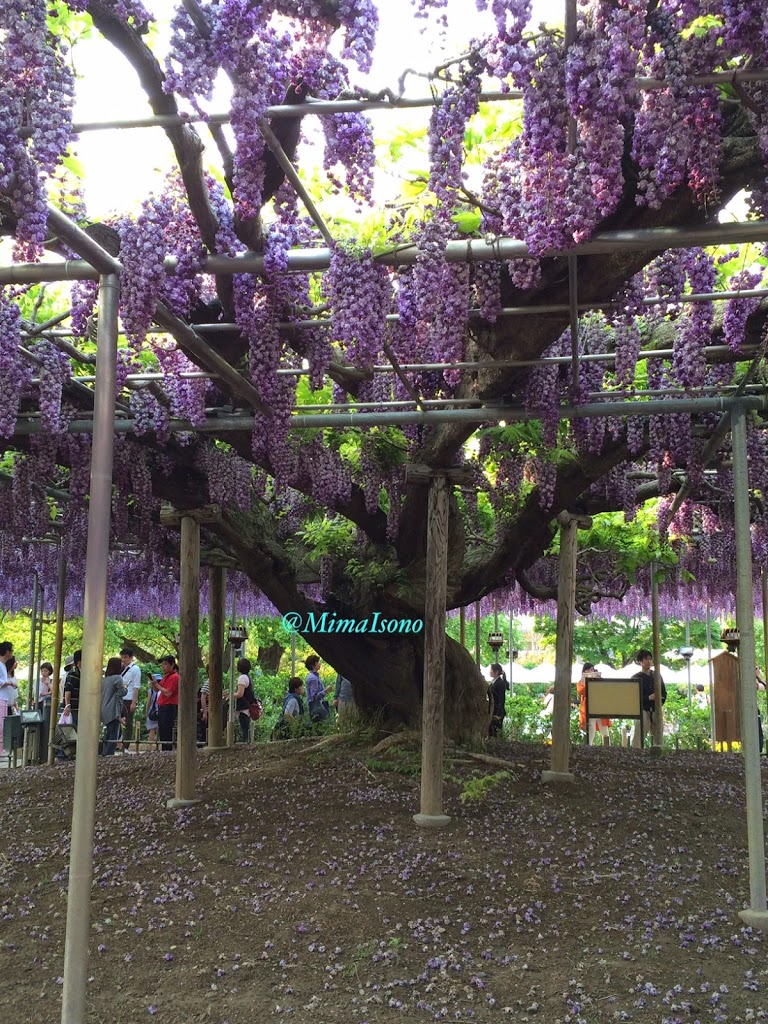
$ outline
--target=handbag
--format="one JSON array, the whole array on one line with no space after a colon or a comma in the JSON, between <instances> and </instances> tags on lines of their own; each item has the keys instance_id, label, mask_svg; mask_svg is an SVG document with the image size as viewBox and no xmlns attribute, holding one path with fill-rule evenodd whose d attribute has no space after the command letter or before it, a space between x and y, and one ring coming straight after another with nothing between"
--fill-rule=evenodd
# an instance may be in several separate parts
<instances>
[{"instance_id":1,"label":"handbag","mask_svg":"<svg viewBox=\"0 0 768 1024\"><path fill-rule=\"evenodd\" d=\"M248 701L247 709L251 719L257 721L262 717L264 710L263 705L256 695L252 682L249 677L248 685L244 694L244 698Z\"/></svg>"},{"instance_id":2,"label":"handbag","mask_svg":"<svg viewBox=\"0 0 768 1024\"><path fill-rule=\"evenodd\" d=\"M73 726L73 720L71 712L62 712L62 713L57 723L61 726Z\"/></svg>"},{"instance_id":3,"label":"handbag","mask_svg":"<svg viewBox=\"0 0 768 1024\"><path fill-rule=\"evenodd\" d=\"M154 700L150 705L147 712L147 718L149 721L156 722L159 718L159 714L156 696Z\"/></svg>"},{"instance_id":4,"label":"handbag","mask_svg":"<svg viewBox=\"0 0 768 1024\"><path fill-rule=\"evenodd\" d=\"M309 702L308 708L311 722L317 722L324 721L330 718L330 706L327 700L323 697L318 697Z\"/></svg>"}]
</instances>

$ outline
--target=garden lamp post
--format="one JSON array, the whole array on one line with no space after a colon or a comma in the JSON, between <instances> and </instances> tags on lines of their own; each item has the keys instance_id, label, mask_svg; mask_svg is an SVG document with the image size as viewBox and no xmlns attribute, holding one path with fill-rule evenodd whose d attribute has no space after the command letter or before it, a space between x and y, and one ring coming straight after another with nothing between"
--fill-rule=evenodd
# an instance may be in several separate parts
<instances>
[{"instance_id":1,"label":"garden lamp post","mask_svg":"<svg viewBox=\"0 0 768 1024\"><path fill-rule=\"evenodd\" d=\"M230 649L230 676L229 699L227 730L227 747L234 747L234 697L235 663L237 650L245 641L248 635L244 626L238 625L234 618L233 611L233 619L228 632L228 642Z\"/></svg>"},{"instance_id":2,"label":"garden lamp post","mask_svg":"<svg viewBox=\"0 0 768 1024\"><path fill-rule=\"evenodd\" d=\"M518 657L519 651L511 647L509 652L510 656L509 662L510 670L509 682L510 692L510 696L514 695L513 694L513 668L514 662Z\"/></svg>"},{"instance_id":3,"label":"garden lamp post","mask_svg":"<svg viewBox=\"0 0 768 1024\"><path fill-rule=\"evenodd\" d=\"M498 659L498 652L504 644L505 638L501 632L493 631L488 634L487 641L494 652L494 656Z\"/></svg>"},{"instance_id":4,"label":"garden lamp post","mask_svg":"<svg viewBox=\"0 0 768 1024\"><path fill-rule=\"evenodd\" d=\"M694 651L692 647L686 646L679 648L679 655L685 660L687 668L687 688L688 706L691 707L692 703L692 692L691 669L691 661Z\"/></svg>"}]
</instances>

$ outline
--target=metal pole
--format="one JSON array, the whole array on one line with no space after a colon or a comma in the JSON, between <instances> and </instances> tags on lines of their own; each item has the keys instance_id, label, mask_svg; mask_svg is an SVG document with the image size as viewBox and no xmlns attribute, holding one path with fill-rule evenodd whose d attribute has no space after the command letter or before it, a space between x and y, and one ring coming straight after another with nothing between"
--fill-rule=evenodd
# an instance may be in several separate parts
<instances>
[{"instance_id":1,"label":"metal pole","mask_svg":"<svg viewBox=\"0 0 768 1024\"><path fill-rule=\"evenodd\" d=\"M568 258L568 280L569 314L571 346L571 396L573 401L577 401L579 392L579 353L578 348L579 338L578 285L578 257L571 254ZM567 52L575 43L577 31L577 0L565 0L565 43ZM578 129L575 117L568 115L568 133L567 146L569 155L573 155L576 151L578 139Z\"/></svg>"},{"instance_id":2,"label":"metal pole","mask_svg":"<svg viewBox=\"0 0 768 1024\"><path fill-rule=\"evenodd\" d=\"M768 712L768 576L765 568L762 568L762 610L763 618L764 648L763 652L764 658L764 678L766 682L765 701L766 699L766 709ZM768 717L765 722L768 724Z\"/></svg>"},{"instance_id":3,"label":"metal pole","mask_svg":"<svg viewBox=\"0 0 768 1024\"><path fill-rule=\"evenodd\" d=\"M632 228L595 233L589 240L564 250L546 250L537 255L555 257L675 249L722 244L756 243L768 240L768 219L746 222L730 222L682 227ZM490 242L479 239L449 241L445 250L445 260L450 263L465 263L532 258L526 242L502 236ZM0 266L0 284L87 279L96 280L99 272L84 260L69 260L58 263L21 264ZM243 273L260 274L264 272L264 254L250 252L236 257L208 256L200 272L212 274L230 275ZM292 249L287 255L287 270L293 272L308 272L328 269L332 252L327 246L313 249ZM407 244L378 258L377 262L385 266L414 265L422 255L417 245ZM175 257L165 257L164 270L175 273L178 261Z\"/></svg>"},{"instance_id":4,"label":"metal pole","mask_svg":"<svg viewBox=\"0 0 768 1024\"><path fill-rule=\"evenodd\" d=\"M264 112L264 117L273 118L334 114L342 112L365 112L373 110L394 110L430 107L440 103L440 94L430 96L416 97L397 97L389 99L308 100L303 103L268 106ZM76 122L72 130L78 133L109 130L125 130L160 127L170 128L200 123L204 118L177 114L161 114L155 116L104 121ZM733 84L734 80L742 83L761 82L768 78L768 72L757 69L732 72L713 72L687 78L686 83L695 85L724 83ZM480 95L480 102L501 102L523 98L521 90L483 91ZM641 76L634 79L639 90L656 90L668 87L668 81ZM207 115L204 123L221 124L230 123L231 113L224 112Z\"/></svg>"},{"instance_id":5,"label":"metal pole","mask_svg":"<svg viewBox=\"0 0 768 1024\"><path fill-rule=\"evenodd\" d=\"M58 715L58 711L63 642L64 610L66 594L67 559L65 549L60 541L57 588L56 619L51 704L51 716L49 725L48 748L48 767L53 766L55 755L53 746Z\"/></svg>"},{"instance_id":6,"label":"metal pole","mask_svg":"<svg viewBox=\"0 0 768 1024\"><path fill-rule=\"evenodd\" d=\"M692 692L691 669L691 660L689 657L687 660L687 681L688 699L688 703L689 709L692 705Z\"/></svg>"},{"instance_id":7,"label":"metal pole","mask_svg":"<svg viewBox=\"0 0 768 1024\"><path fill-rule=\"evenodd\" d=\"M461 423L521 422L531 420L531 413L521 406L501 406L490 405L475 409L465 408L396 412L357 412L313 414L297 414L291 417L290 425L293 430L335 427L352 428L366 426ZM706 397L690 399L652 399L645 401L593 402L578 406L564 405L559 408L559 419L573 419L676 414L693 414L729 411L735 402L743 403L746 408L764 412L768 409L768 397L756 394L748 397ZM172 418L169 422L169 430L197 433L219 433L252 431L257 422L253 416L236 414L210 417L197 427L188 420ZM45 433L40 420L19 420L13 437ZM67 426L68 433L94 433L93 420L73 420ZM113 422L114 432L129 433L135 429L134 419L118 419Z\"/></svg>"},{"instance_id":8,"label":"metal pole","mask_svg":"<svg viewBox=\"0 0 768 1024\"><path fill-rule=\"evenodd\" d=\"M764 836L757 712L752 558L750 524L750 500L747 446L746 410L741 406L735 406L731 415L733 468L734 527L736 562L736 618L740 636L739 659L741 735L745 775L747 830L749 862L750 908L739 915L749 924L768 929L768 913L766 909L766 886Z\"/></svg>"},{"instance_id":9,"label":"metal pole","mask_svg":"<svg viewBox=\"0 0 768 1024\"><path fill-rule=\"evenodd\" d=\"M35 686L34 671L35 673L37 626L37 620L39 596L39 579L36 571L33 580L33 587L31 613L30 650L29 659L28 682L28 687L26 704L27 708L32 707L34 702Z\"/></svg>"},{"instance_id":10,"label":"metal pole","mask_svg":"<svg viewBox=\"0 0 768 1024\"><path fill-rule=\"evenodd\" d=\"M111 503L116 374L117 327L119 280L115 274L100 277L97 347L97 378L94 414L95 426L91 458L90 495L83 619L84 628L82 652L77 754L74 786L63 980L61 1024L84 1024L86 1017L86 995L90 930L90 906L93 865L93 836L96 794L96 778L104 633L106 607Z\"/></svg>"},{"instance_id":11,"label":"metal pole","mask_svg":"<svg viewBox=\"0 0 768 1024\"><path fill-rule=\"evenodd\" d=\"M224 656L226 568L211 565L209 569L209 658L208 733L207 740L209 748L221 748L223 744L222 700L223 684Z\"/></svg>"},{"instance_id":12,"label":"metal pole","mask_svg":"<svg viewBox=\"0 0 768 1024\"><path fill-rule=\"evenodd\" d=\"M44 620L44 606L45 588L40 584L39 589L38 633L37 644L36 671L35 698L35 706L39 707L40 671L40 667L42 663L43 630Z\"/></svg>"},{"instance_id":13,"label":"metal pole","mask_svg":"<svg viewBox=\"0 0 768 1024\"><path fill-rule=\"evenodd\" d=\"M711 612L710 604L707 601L706 610L706 635L708 655L709 685L710 729L711 731L711 747L713 751L716 751L717 744L715 730L714 678L713 676L712 653Z\"/></svg>"},{"instance_id":14,"label":"metal pole","mask_svg":"<svg viewBox=\"0 0 768 1024\"><path fill-rule=\"evenodd\" d=\"M664 723L663 716L661 666L660 616L659 611L659 587L655 564L651 564L652 590L652 616L654 679L655 683L654 696L655 694L652 730L653 731L652 744L659 752L663 747Z\"/></svg>"},{"instance_id":15,"label":"metal pole","mask_svg":"<svg viewBox=\"0 0 768 1024\"><path fill-rule=\"evenodd\" d=\"M686 658L687 670L687 696L689 710L692 705L692 693L691 670L691 654ZM690 620L687 615L685 625L685 646L690 649Z\"/></svg>"},{"instance_id":16,"label":"metal pole","mask_svg":"<svg viewBox=\"0 0 768 1024\"><path fill-rule=\"evenodd\" d=\"M509 611L509 666L510 670L509 675L509 683L510 699L514 694L513 667L515 659L513 653L514 648L513 639L513 618L512 609L510 606Z\"/></svg>"},{"instance_id":17,"label":"metal pole","mask_svg":"<svg viewBox=\"0 0 768 1024\"><path fill-rule=\"evenodd\" d=\"M235 648L234 644L230 642L229 647L230 663L229 696L227 730L226 734L228 747L234 747L235 743L234 709L235 677ZM231 624L233 628L236 624L236 610L237 594L233 589L231 613Z\"/></svg>"},{"instance_id":18,"label":"metal pole","mask_svg":"<svg viewBox=\"0 0 768 1024\"><path fill-rule=\"evenodd\" d=\"M467 370L488 369L488 362L459 361L450 363L443 362L425 363L400 363L400 369L405 371L426 372L437 370ZM684 295L686 304L694 302L726 301L733 298L768 297L768 289L688 294ZM524 368L549 365L563 365L572 361L570 356L544 356L533 359L494 360L493 368ZM568 312L569 306L543 305L530 305L521 307L505 307L498 311L498 317L539 315L560 312ZM327 317L278 322L279 329L332 329L333 321ZM241 329L234 323L195 324L196 331L211 335L241 335ZM138 372L125 375L125 383L134 383L166 380L165 375L158 372ZM638 354L638 360L668 359L675 354L672 348L642 349ZM600 351L580 354L580 362L616 362L616 352ZM210 371L197 370L182 372L174 376L181 380L217 379L217 375ZM734 354L728 345L709 345L700 350L709 362L711 357ZM72 330L45 331L45 337L53 340L78 337ZM277 369L277 376L303 376L307 371L300 367ZM391 364L377 364L370 368L374 374L393 374L394 369ZM616 304L609 302L591 302L579 306L580 312ZM669 302L668 298L651 297L643 300L643 305L650 306ZM744 357L754 354L758 347L753 344L744 344L739 353ZM387 314L383 319L388 323L398 323L400 318L399 314ZM94 375L77 375L77 382L93 383ZM482 315L479 310L469 309L469 319L481 319ZM167 330L157 327L149 329L148 334L166 334ZM88 362L88 355L72 347L81 360ZM37 333L21 331L21 337L37 337ZM40 377L32 377L30 384L39 383Z\"/></svg>"}]
</instances>

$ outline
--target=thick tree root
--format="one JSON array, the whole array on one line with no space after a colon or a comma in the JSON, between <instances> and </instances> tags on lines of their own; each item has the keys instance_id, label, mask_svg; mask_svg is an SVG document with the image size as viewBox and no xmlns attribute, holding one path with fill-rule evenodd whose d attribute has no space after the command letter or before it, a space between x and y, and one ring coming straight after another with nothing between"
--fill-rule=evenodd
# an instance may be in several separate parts
<instances>
[{"instance_id":1,"label":"thick tree root","mask_svg":"<svg viewBox=\"0 0 768 1024\"><path fill-rule=\"evenodd\" d=\"M384 752L394 746L399 746L411 743L419 743L420 739L420 734L413 730L402 731L388 736L373 747L370 754L379 754Z\"/></svg>"},{"instance_id":2,"label":"thick tree root","mask_svg":"<svg viewBox=\"0 0 768 1024\"><path fill-rule=\"evenodd\" d=\"M475 753L467 751L462 751L462 757L469 758L490 765L511 769L514 764L510 761L506 760L489 755L479 753Z\"/></svg>"}]
</instances>

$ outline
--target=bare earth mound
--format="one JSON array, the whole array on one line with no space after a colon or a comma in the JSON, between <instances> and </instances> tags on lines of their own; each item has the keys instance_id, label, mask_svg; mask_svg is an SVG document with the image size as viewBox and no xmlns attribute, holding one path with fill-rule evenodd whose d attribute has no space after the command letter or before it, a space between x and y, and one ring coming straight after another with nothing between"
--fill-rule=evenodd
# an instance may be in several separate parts
<instances>
[{"instance_id":1,"label":"bare earth mound","mask_svg":"<svg viewBox=\"0 0 768 1024\"><path fill-rule=\"evenodd\" d=\"M454 821L444 832L421 832L410 819L418 807L417 754L395 749L371 759L368 748L351 744L307 754L294 744L275 744L199 758L201 805L173 812L163 806L173 789L173 758L159 754L100 762L88 1017L94 1021L234 1024L284 1018L328 1024L448 1020L666 1024L768 1020L767 938L742 927L737 915L748 893L742 768L739 756L677 753L659 760L628 750L577 749L572 756L577 785L552 789L538 782L549 753L544 748L498 745L492 752L510 761L510 778L470 782L497 772L454 751L446 759L446 806ZM0 775L0 1004L7 1022L49 1024L59 1019L73 765Z\"/></svg>"}]
</instances>

